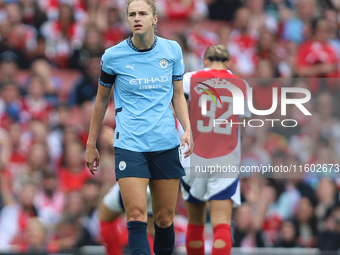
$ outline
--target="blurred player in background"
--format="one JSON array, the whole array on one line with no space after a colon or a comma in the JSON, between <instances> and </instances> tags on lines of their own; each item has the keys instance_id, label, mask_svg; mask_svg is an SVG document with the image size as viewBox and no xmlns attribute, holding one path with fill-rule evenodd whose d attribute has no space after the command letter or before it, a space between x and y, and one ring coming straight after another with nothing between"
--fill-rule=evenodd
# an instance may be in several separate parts
<instances>
[{"instance_id":1,"label":"blurred player in background","mask_svg":"<svg viewBox=\"0 0 340 255\"><path fill-rule=\"evenodd\" d=\"M244 109L244 115L232 115L233 107L232 93L222 85L224 79L241 89L246 98L247 83L227 70L229 63L229 55L227 49L221 45L214 45L207 49L204 56L204 64L206 68L202 70L185 74L183 80L184 92L188 95L190 103L190 118L195 147L189 160L192 168L194 161L202 162L206 165L214 165L218 162L226 166L231 165L239 169L241 157L240 140L245 127L239 124L231 125L230 121L234 122L242 122L242 118L250 118L251 114L245 102ZM196 176L196 179L191 176L193 169L186 167L187 175L181 178L181 188L188 215L188 226L186 240L187 255L204 255L204 228L206 217L206 203L210 201L210 217L214 235L212 255L229 255L232 247L232 239L230 226L233 206L240 205L240 189L238 175L232 176L225 172L223 176L210 175L210 177ZM210 96L205 94L199 87L217 92L216 105ZM206 96L206 114L202 116L203 96ZM215 124L214 119L226 119L228 123ZM196 82L203 81L203 83Z\"/></svg>"}]
</instances>

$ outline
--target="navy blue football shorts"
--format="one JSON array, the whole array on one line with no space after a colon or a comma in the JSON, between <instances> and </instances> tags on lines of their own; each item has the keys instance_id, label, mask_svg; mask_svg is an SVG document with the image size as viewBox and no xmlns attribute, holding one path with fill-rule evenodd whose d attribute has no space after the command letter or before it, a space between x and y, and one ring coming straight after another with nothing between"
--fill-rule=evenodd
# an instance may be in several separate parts
<instances>
[{"instance_id":1,"label":"navy blue football shorts","mask_svg":"<svg viewBox=\"0 0 340 255\"><path fill-rule=\"evenodd\" d=\"M167 150L156 151L152 152L137 152L115 147L115 165L116 179L127 177L134 177L154 179L170 179L179 178L185 175L185 172L181 164L181 151L178 145L175 148Z\"/></svg>"}]
</instances>

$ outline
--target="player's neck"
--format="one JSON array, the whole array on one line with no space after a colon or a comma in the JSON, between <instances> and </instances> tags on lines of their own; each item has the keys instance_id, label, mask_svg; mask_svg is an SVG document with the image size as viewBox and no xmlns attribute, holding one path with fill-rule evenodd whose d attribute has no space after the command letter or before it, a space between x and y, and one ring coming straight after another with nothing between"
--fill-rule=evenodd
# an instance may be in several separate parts
<instances>
[{"instance_id":1,"label":"player's neck","mask_svg":"<svg viewBox=\"0 0 340 255\"><path fill-rule=\"evenodd\" d=\"M209 68L213 69L222 70L226 69L222 62L218 62L214 61L215 62L212 62Z\"/></svg>"},{"instance_id":2,"label":"player's neck","mask_svg":"<svg viewBox=\"0 0 340 255\"><path fill-rule=\"evenodd\" d=\"M142 36L138 36L134 35L131 39L134 46L139 50L143 50L150 49L154 43L155 42L155 38L154 34L149 33L148 35Z\"/></svg>"}]
</instances>

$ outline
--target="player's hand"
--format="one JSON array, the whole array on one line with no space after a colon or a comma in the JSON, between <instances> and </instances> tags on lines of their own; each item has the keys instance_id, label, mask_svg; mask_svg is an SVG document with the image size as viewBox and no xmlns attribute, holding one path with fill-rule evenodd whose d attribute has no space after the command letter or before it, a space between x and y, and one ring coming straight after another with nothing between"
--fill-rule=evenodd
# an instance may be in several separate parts
<instances>
[{"instance_id":1,"label":"player's hand","mask_svg":"<svg viewBox=\"0 0 340 255\"><path fill-rule=\"evenodd\" d=\"M185 146L186 143L188 146L187 150L184 153L184 158L186 158L192 154L194 145L193 140L191 129L187 131L183 134L181 141L181 147L184 148Z\"/></svg>"},{"instance_id":2,"label":"player's hand","mask_svg":"<svg viewBox=\"0 0 340 255\"><path fill-rule=\"evenodd\" d=\"M100 158L99 153L96 147L91 146L87 146L85 153L85 159L86 165L89 169L92 175L95 175L95 171L98 171L99 162Z\"/></svg>"}]
</instances>

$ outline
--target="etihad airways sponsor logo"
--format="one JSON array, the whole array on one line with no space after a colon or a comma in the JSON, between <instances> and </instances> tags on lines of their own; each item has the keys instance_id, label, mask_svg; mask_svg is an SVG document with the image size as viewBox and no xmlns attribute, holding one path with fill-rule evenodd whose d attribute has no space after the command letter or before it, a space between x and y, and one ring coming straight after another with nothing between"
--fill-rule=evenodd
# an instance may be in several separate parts
<instances>
[{"instance_id":1,"label":"etihad airways sponsor logo","mask_svg":"<svg viewBox=\"0 0 340 255\"><path fill-rule=\"evenodd\" d=\"M154 85L148 85L140 86L139 89L140 90L150 89L161 88L161 84L158 84Z\"/></svg>"},{"instance_id":2,"label":"etihad airways sponsor logo","mask_svg":"<svg viewBox=\"0 0 340 255\"><path fill-rule=\"evenodd\" d=\"M142 78L135 79L131 79L130 82L131 85L141 85L157 83L162 82L167 82L169 80L168 76L162 76L158 77Z\"/></svg>"}]
</instances>

